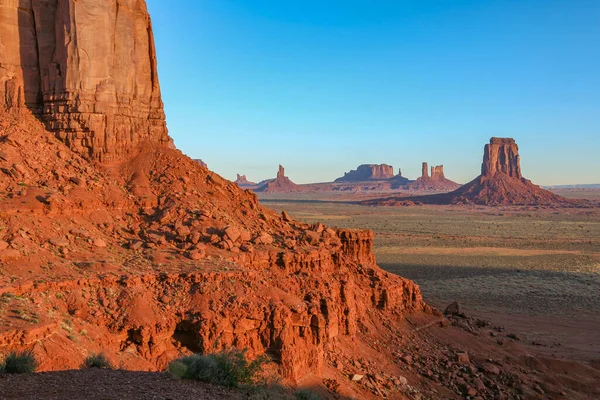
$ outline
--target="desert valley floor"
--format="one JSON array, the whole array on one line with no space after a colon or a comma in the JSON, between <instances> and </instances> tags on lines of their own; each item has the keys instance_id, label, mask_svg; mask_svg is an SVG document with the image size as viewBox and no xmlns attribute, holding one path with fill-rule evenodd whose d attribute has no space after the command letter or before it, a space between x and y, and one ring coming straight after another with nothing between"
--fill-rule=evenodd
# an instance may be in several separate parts
<instances>
[{"instance_id":1,"label":"desert valley floor","mask_svg":"<svg viewBox=\"0 0 600 400\"><path fill-rule=\"evenodd\" d=\"M293 217L310 223L320 221L332 226L366 229L375 231L374 251L378 265L389 271L413 280L420 285L425 300L442 310L451 302L458 301L467 315L484 319L516 335L524 345L539 353L585 361L600 362L600 342L597 338L600 325L600 209L548 209L529 207L445 206L390 207L369 207L353 204L356 198L337 195L261 194L262 203L279 211L285 210ZM562 191L561 196L598 198L599 192Z\"/></svg>"}]
</instances>

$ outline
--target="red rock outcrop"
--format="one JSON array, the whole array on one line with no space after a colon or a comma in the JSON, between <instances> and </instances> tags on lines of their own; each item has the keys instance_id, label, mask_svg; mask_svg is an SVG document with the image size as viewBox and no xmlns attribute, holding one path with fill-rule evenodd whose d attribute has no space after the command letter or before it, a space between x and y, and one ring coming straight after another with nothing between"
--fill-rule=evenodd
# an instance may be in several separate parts
<instances>
[{"instance_id":1,"label":"red rock outcrop","mask_svg":"<svg viewBox=\"0 0 600 400\"><path fill-rule=\"evenodd\" d=\"M156 144L170 145L172 140L168 137L160 92L151 22L144 1L118 0L114 1L94 0L6 0L0 6L0 108L28 107L41 117L49 130L53 132L73 150L86 157L104 162L120 160L132 153L139 144L148 141Z\"/></svg>"},{"instance_id":2,"label":"red rock outcrop","mask_svg":"<svg viewBox=\"0 0 600 400\"><path fill-rule=\"evenodd\" d=\"M485 145L484 154L481 172L481 176L490 178L500 173L512 178L520 179L523 177L521 171L520 162L519 149L514 139L510 138L496 138L494 137L490 139L490 143Z\"/></svg>"},{"instance_id":3,"label":"red rock outcrop","mask_svg":"<svg viewBox=\"0 0 600 400\"><path fill-rule=\"evenodd\" d=\"M352 170L349 172L344 173L344 176L336 179L335 182L356 182L374 180L385 180L394 177L394 170L392 166L385 164L364 164L359 166L356 170Z\"/></svg>"},{"instance_id":4,"label":"red rock outcrop","mask_svg":"<svg viewBox=\"0 0 600 400\"><path fill-rule=\"evenodd\" d=\"M0 260L0 310L0 341L0 354L13 349L32 349L44 370L77 368L88 353L104 351L128 369L161 369L176 356L192 351L213 351L232 346L248 349L253 356L267 352L278 363L282 376L294 381L308 374L320 374L337 341L357 337L359 328L373 319L366 311L405 313L426 310L417 285L376 268L372 254L372 232L339 230L297 222L260 206L255 195L230 183L173 149L150 146L124 162L116 171L101 168L75 153L43 128L40 122L23 111L0 115L0 189L5 194L0 203Z\"/></svg>"}]
</instances>

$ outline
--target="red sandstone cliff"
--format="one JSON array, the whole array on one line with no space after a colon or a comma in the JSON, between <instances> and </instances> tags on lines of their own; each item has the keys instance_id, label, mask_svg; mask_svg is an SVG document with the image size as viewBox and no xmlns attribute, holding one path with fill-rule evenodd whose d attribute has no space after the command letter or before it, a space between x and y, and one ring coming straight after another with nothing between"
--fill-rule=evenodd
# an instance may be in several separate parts
<instances>
[{"instance_id":1,"label":"red sandstone cliff","mask_svg":"<svg viewBox=\"0 0 600 400\"><path fill-rule=\"evenodd\" d=\"M104 162L119 160L133 153L137 145L146 141L167 146L171 142L167 132L157 73L157 64L150 18L144 1L118 0L114 1L94 0L8 0L0 2L0 108L27 107L40 116L48 128L73 150L86 157Z\"/></svg>"}]
</instances>

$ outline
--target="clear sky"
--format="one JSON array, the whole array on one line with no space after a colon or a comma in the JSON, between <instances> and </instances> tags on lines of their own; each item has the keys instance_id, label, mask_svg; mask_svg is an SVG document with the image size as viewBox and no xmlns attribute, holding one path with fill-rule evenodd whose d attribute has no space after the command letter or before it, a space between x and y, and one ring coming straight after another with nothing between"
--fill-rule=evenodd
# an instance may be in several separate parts
<instances>
[{"instance_id":1,"label":"clear sky","mask_svg":"<svg viewBox=\"0 0 600 400\"><path fill-rule=\"evenodd\" d=\"M288 176L297 183L330 181L362 163L386 163L402 169L404 177L417 178L423 161L445 165L447 178L466 183L479 173L484 144L493 136L514 137L519 145L524 176L539 184L600 183L600 0L177 0L147 0L153 23L159 62L159 73L168 126L178 148L194 158L202 158L212 170L233 181L238 172L255 181L275 176L278 164L284 164Z\"/></svg>"}]
</instances>

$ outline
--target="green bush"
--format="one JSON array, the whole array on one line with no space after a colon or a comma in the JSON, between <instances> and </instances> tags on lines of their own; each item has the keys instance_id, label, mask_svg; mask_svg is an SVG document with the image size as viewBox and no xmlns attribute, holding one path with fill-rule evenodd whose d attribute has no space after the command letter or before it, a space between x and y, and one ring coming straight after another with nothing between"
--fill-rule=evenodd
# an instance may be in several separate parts
<instances>
[{"instance_id":1,"label":"green bush","mask_svg":"<svg viewBox=\"0 0 600 400\"><path fill-rule=\"evenodd\" d=\"M298 389L294 394L295 399L298 400L320 400L323 398L322 397L313 391L309 389Z\"/></svg>"},{"instance_id":2,"label":"green bush","mask_svg":"<svg viewBox=\"0 0 600 400\"><path fill-rule=\"evenodd\" d=\"M109 360L108 360L104 354L100 353L101 354L93 354L86 358L83 364L82 363L81 369L88 368L111 369L113 369L113 367Z\"/></svg>"},{"instance_id":3,"label":"green bush","mask_svg":"<svg viewBox=\"0 0 600 400\"><path fill-rule=\"evenodd\" d=\"M180 358L170 363L169 368L169 372L176 377L184 379L197 380L218 385L229 387L244 387L256 385L259 379L258 375L261 371L262 367L268 360L264 357L260 357L252 361L248 361L246 357L246 352L233 349L212 354L200 355L197 354Z\"/></svg>"},{"instance_id":4,"label":"green bush","mask_svg":"<svg viewBox=\"0 0 600 400\"><path fill-rule=\"evenodd\" d=\"M25 351L21 352L12 352L7 355L2 366L1 370L6 373L13 374L34 373L37 367L37 363L33 354L31 351Z\"/></svg>"}]
</instances>

